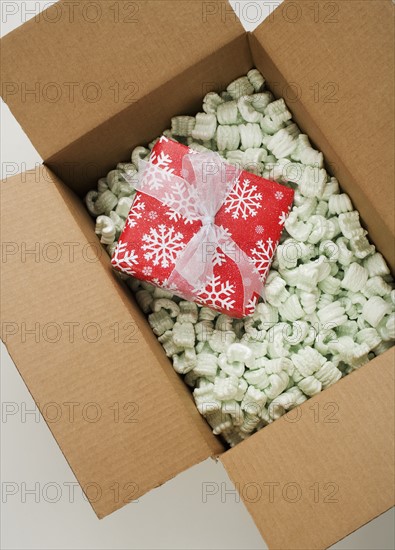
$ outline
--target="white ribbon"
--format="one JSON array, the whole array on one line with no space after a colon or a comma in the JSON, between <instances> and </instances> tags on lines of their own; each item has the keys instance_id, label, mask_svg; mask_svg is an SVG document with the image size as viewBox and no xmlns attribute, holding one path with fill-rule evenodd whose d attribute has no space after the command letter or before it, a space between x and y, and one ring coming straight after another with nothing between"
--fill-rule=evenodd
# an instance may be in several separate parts
<instances>
[{"instance_id":1,"label":"white ribbon","mask_svg":"<svg viewBox=\"0 0 395 550\"><path fill-rule=\"evenodd\" d=\"M192 221L201 220L202 226L182 251L168 280L167 285L185 286L185 281L195 290L203 290L209 279L213 276L214 258L218 247L227 256L235 261L239 269L244 287L244 309L253 297L254 292L262 296L263 286L259 274L252 261L238 246L227 229L215 224L215 217L242 172L238 167L225 163L218 153L208 152L209 153L188 154L183 157L182 172L183 177L179 177L168 170L163 169L157 164L141 160L139 166L138 182L134 177L132 183L137 190L155 198L188 220ZM192 293L186 298L193 299Z\"/></svg>"}]
</instances>

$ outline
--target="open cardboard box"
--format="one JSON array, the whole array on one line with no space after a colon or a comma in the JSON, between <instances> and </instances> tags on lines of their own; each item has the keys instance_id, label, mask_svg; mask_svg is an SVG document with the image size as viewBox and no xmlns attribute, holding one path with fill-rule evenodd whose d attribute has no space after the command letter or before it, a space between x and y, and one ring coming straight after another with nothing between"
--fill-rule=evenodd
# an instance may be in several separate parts
<instances>
[{"instance_id":1,"label":"open cardboard box","mask_svg":"<svg viewBox=\"0 0 395 550\"><path fill-rule=\"evenodd\" d=\"M60 2L2 39L2 96L45 161L43 166L2 182L2 278L3 340L59 445L100 519L205 458L219 456L270 548L283 549L326 548L391 507L394 501L393 478L393 348L231 450L226 450L197 411L189 390L174 370L127 289L114 276L106 253L94 255L100 248L81 197L118 162L127 160L133 147L150 141L168 127L171 115L196 113L207 90L219 90L254 66L262 72L275 96L285 96L296 121L324 154L331 169L359 211L372 240L394 269L393 232L393 59L393 5L390 0L379 2L362 0L325 3L285 2L252 34L246 33L226 2L143 1L115 2L93 2L101 11L88 13L81 2ZM97 101L86 100L96 90L103 92Z\"/></svg>"}]
</instances>

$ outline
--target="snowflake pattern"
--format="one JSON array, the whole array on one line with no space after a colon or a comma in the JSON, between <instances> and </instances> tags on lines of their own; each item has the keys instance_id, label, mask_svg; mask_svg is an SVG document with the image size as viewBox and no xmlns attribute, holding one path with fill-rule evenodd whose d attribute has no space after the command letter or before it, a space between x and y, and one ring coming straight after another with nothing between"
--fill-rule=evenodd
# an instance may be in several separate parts
<instances>
[{"instance_id":1,"label":"snowflake pattern","mask_svg":"<svg viewBox=\"0 0 395 550\"><path fill-rule=\"evenodd\" d=\"M255 232L260 235L262 235L264 232L264 227L261 225L257 225L255 228Z\"/></svg>"},{"instance_id":2,"label":"snowflake pattern","mask_svg":"<svg viewBox=\"0 0 395 550\"><path fill-rule=\"evenodd\" d=\"M141 183L142 189L146 187L151 191L159 190L170 183L174 174L174 168L169 168L172 161L171 156L162 152L158 154L152 151L150 161L150 163L146 171L144 172Z\"/></svg>"},{"instance_id":3,"label":"snowflake pattern","mask_svg":"<svg viewBox=\"0 0 395 550\"><path fill-rule=\"evenodd\" d=\"M127 226L130 228L134 228L138 223L138 222L142 217L144 213L145 209L145 203L141 201L139 201L139 197L137 197L133 204L133 205L128 216L127 222Z\"/></svg>"},{"instance_id":4,"label":"snowflake pattern","mask_svg":"<svg viewBox=\"0 0 395 550\"><path fill-rule=\"evenodd\" d=\"M182 217L184 220L184 224L193 223L197 218L196 212L199 198L198 193L195 187L191 186L182 180L176 180L171 187L169 191L165 193L163 203L171 209L171 210L166 213L172 221L178 222Z\"/></svg>"},{"instance_id":5,"label":"snowflake pattern","mask_svg":"<svg viewBox=\"0 0 395 550\"><path fill-rule=\"evenodd\" d=\"M218 266L220 267L225 264L227 260L227 256L230 256L232 258L236 258L236 249L234 241L232 239L232 235L228 228L221 225L216 227L217 239L221 246L220 248L217 247L212 255L212 261L214 266Z\"/></svg>"},{"instance_id":6,"label":"snowflake pattern","mask_svg":"<svg viewBox=\"0 0 395 550\"><path fill-rule=\"evenodd\" d=\"M256 247L251 249L251 258L255 266L256 271L261 277L263 281L270 267L275 251L276 245L270 237L265 243L262 239L256 242Z\"/></svg>"},{"instance_id":7,"label":"snowflake pattern","mask_svg":"<svg viewBox=\"0 0 395 550\"><path fill-rule=\"evenodd\" d=\"M221 308L229 311L234 305L236 301L232 298L235 294L235 286L228 281L221 280L221 276L213 276L209 278L207 285L203 288L199 287L194 289L194 293L207 305L216 308Z\"/></svg>"},{"instance_id":8,"label":"snowflake pattern","mask_svg":"<svg viewBox=\"0 0 395 550\"><path fill-rule=\"evenodd\" d=\"M212 260L213 266L221 266L226 263L226 256L222 251L221 249L217 248L216 249L212 256Z\"/></svg>"},{"instance_id":9,"label":"snowflake pattern","mask_svg":"<svg viewBox=\"0 0 395 550\"><path fill-rule=\"evenodd\" d=\"M225 213L231 213L233 219L239 219L239 215L244 219L251 217L256 217L258 209L262 207L261 200L262 202L262 194L257 191L257 185L250 185L250 179L245 179L240 182L240 178L237 178L236 182L231 191L228 195L225 201Z\"/></svg>"},{"instance_id":10,"label":"snowflake pattern","mask_svg":"<svg viewBox=\"0 0 395 550\"><path fill-rule=\"evenodd\" d=\"M283 199L284 195L285 194L281 191L277 191L275 194L275 196L276 200L280 200Z\"/></svg>"},{"instance_id":11,"label":"snowflake pattern","mask_svg":"<svg viewBox=\"0 0 395 550\"><path fill-rule=\"evenodd\" d=\"M156 286L165 290L167 290L171 292L177 293L178 289L177 285L173 283L169 284L167 279L163 280L163 281L158 278L154 278L151 282Z\"/></svg>"},{"instance_id":12,"label":"snowflake pattern","mask_svg":"<svg viewBox=\"0 0 395 550\"><path fill-rule=\"evenodd\" d=\"M148 215L148 218L153 221L157 219L158 217L158 213L155 211L150 211Z\"/></svg>"},{"instance_id":13,"label":"snowflake pattern","mask_svg":"<svg viewBox=\"0 0 395 550\"><path fill-rule=\"evenodd\" d=\"M112 264L120 269L125 273L129 275L135 275L135 271L132 266L138 264L138 257L137 253L133 250L127 251L127 243L119 241L116 249L112 258Z\"/></svg>"},{"instance_id":14,"label":"snowflake pattern","mask_svg":"<svg viewBox=\"0 0 395 550\"><path fill-rule=\"evenodd\" d=\"M142 271L142 272L144 276L148 277L152 275L152 267L150 266L145 266Z\"/></svg>"},{"instance_id":15,"label":"snowflake pattern","mask_svg":"<svg viewBox=\"0 0 395 550\"><path fill-rule=\"evenodd\" d=\"M280 214L279 219L279 224L283 226L287 220L288 214L288 213L284 211Z\"/></svg>"},{"instance_id":16,"label":"snowflake pattern","mask_svg":"<svg viewBox=\"0 0 395 550\"><path fill-rule=\"evenodd\" d=\"M162 169L165 170L169 170L169 168L172 163L172 159L170 155L165 153L162 150L158 155L156 152L152 152L151 155L150 159L157 167ZM174 169L171 169L172 172L174 172Z\"/></svg>"},{"instance_id":17,"label":"snowflake pattern","mask_svg":"<svg viewBox=\"0 0 395 550\"><path fill-rule=\"evenodd\" d=\"M258 302L258 295L255 294L249 301L246 306L246 313L247 315L251 315L254 313L256 306Z\"/></svg>"},{"instance_id":18,"label":"snowflake pattern","mask_svg":"<svg viewBox=\"0 0 395 550\"><path fill-rule=\"evenodd\" d=\"M151 261L154 266L160 265L161 267L166 268L172 263L174 263L180 252L185 246L183 234L175 230L174 226L168 226L161 224L156 228L151 228L148 234L144 234L142 240L145 244L141 247L145 252L144 257L147 261Z\"/></svg>"},{"instance_id":19,"label":"snowflake pattern","mask_svg":"<svg viewBox=\"0 0 395 550\"><path fill-rule=\"evenodd\" d=\"M170 221L177 223L182 219L182 217L180 213L174 210L170 209L169 210L165 212L166 216L168 217ZM192 221L186 218L184 218L184 222L185 224L190 223L192 223Z\"/></svg>"},{"instance_id":20,"label":"snowflake pattern","mask_svg":"<svg viewBox=\"0 0 395 550\"><path fill-rule=\"evenodd\" d=\"M170 283L169 285L169 280L167 279L166 278L163 282L158 285L158 286L162 286L161 287L172 292L176 292L179 290L176 284L174 283Z\"/></svg>"}]
</instances>

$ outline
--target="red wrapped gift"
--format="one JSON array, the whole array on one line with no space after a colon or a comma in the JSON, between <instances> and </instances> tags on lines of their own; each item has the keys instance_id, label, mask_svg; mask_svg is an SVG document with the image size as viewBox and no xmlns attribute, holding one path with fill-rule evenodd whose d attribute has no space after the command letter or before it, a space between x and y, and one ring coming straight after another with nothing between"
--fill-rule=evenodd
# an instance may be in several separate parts
<instances>
[{"instance_id":1,"label":"red wrapped gift","mask_svg":"<svg viewBox=\"0 0 395 550\"><path fill-rule=\"evenodd\" d=\"M153 149L149 160L139 167L138 181L132 182L138 190L123 231L112 259L112 265L118 270L171 291L175 294L234 317L243 317L252 313L263 288L263 283L269 270L286 219L292 205L294 191L289 188L247 172L227 163L216 153L199 153L162 136Z\"/></svg>"}]
</instances>

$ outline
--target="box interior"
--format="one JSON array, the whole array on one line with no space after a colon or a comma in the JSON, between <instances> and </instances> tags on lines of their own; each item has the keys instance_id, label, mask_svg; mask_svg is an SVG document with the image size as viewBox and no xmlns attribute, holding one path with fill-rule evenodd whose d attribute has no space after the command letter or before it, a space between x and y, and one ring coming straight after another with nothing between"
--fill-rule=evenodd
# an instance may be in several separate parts
<instances>
[{"instance_id":1,"label":"box interior","mask_svg":"<svg viewBox=\"0 0 395 550\"><path fill-rule=\"evenodd\" d=\"M153 86L137 101L73 136L67 144L57 143L55 149L28 120L24 126L46 153L46 168L15 177L2 185L5 209L3 241L26 242L26 231L22 220L32 209L40 214L29 228L29 243L48 243L41 229L45 222L52 241L64 243L66 238L81 245L98 242L93 233L93 223L79 198L120 161L127 160L134 146L149 142L169 126L171 115L196 113L207 90L219 90L254 66L261 70L274 94L281 97L292 82L301 88L301 98L288 103L296 121L325 155L331 169L360 212L372 240L394 268L394 260L389 237L394 235L390 196L391 132L380 126L381 133L370 139L373 117L388 117L386 100L377 105L378 98L391 92L391 86L378 72L382 67L365 51L365 65L354 63L352 75L345 70L359 53L354 46L346 51L330 49L339 65L329 67L323 62L325 53L315 46L318 35L329 41L353 29L358 44L368 36L387 51L392 29L374 36L376 24L352 25L357 9L365 23L367 9L363 2L353 2L353 9L342 4L337 28L304 18L291 26L279 12L249 36L235 27L230 33L220 32L221 40L208 54L192 56L193 64ZM11 337L6 344L34 398L42 403L54 401L100 402L106 413L103 423L82 422L71 425L65 419L49 426L82 486L93 478L107 488L114 482L138 484L134 499L205 457L221 454L225 449L196 410L188 388L176 374L126 288L114 278L106 254L92 264L79 255L74 263L21 262L18 254L12 254L4 269L4 318L44 325L56 319L86 323L93 321L106 328L116 319L120 326L134 320L138 342L133 345L132 358L127 344L116 344L108 334L94 347L82 339L53 349L47 341L23 345ZM391 402L391 395L382 397L381 388L391 389L393 349L300 407L304 421L294 425L283 418L222 455L222 461L240 490L240 484L270 482L335 483L339 466L351 453L361 470L380 466L380 456L385 453L379 475L358 490L359 478L354 477L351 463L345 471L351 478L345 488L346 496L333 517L331 504L320 500L314 510L310 500L288 506L284 498L269 504L261 499L255 503L241 494L271 548L308 548L312 540L315 548L324 548L387 509L393 497L381 484L391 485L393 473L390 466L391 450L386 437L378 437L374 427L380 425L383 434L392 428L389 406L381 407L376 401ZM311 82L325 84L324 74L331 68L333 80L341 82L339 104L317 105L307 93ZM334 403L345 416L340 422L326 426L310 421L313 403ZM138 404L140 419L137 423L114 423L110 407L115 401L123 405L131 401ZM375 104L376 110L370 111L350 89L354 81L360 83L367 73L373 74L384 88L382 93L369 86L364 101ZM91 504L100 518L127 503L125 499L115 504L109 496ZM364 488L371 492L369 507L361 503L356 512L351 495L360 495ZM310 479L305 468L301 479L295 472L313 455L317 461ZM324 518L317 540L308 537L319 519ZM8 51L20 45L23 31L9 40ZM26 122L26 105L9 105ZM344 119L350 96L355 104L349 121ZM287 528L278 525L273 518L287 516ZM299 49L307 56L298 63L299 54L291 55ZM353 432L353 423L366 428ZM29 314L23 304L34 303ZM19 291L26 279L32 283ZM373 398L368 401L367 382ZM337 123L330 123L337 110ZM26 193L26 181L33 190ZM305 65L318 72L312 75ZM52 373L56 364L57 380ZM386 24L386 18L376 14Z\"/></svg>"},{"instance_id":2,"label":"box interior","mask_svg":"<svg viewBox=\"0 0 395 550\"><path fill-rule=\"evenodd\" d=\"M266 78L274 94L285 98L295 121L324 155L328 171L338 179L343 190L349 194L368 232L371 240L385 257L393 272L395 268L395 250L390 236L395 235L394 210L394 155L395 145L393 128L394 112L393 96L394 36L393 16L394 6L390 1L356 1L323 6L319 16L313 17L305 3L286 3L277 10L249 36L254 63ZM380 32L376 25L380 20Z\"/></svg>"},{"instance_id":3,"label":"box interior","mask_svg":"<svg viewBox=\"0 0 395 550\"><path fill-rule=\"evenodd\" d=\"M187 91L178 87L175 78L216 52L216 60L204 76L207 80L224 83L242 68L236 56L234 69L224 66L225 57L220 61L219 50L238 38L245 41L245 32L232 8L222 18L222 10L215 10L215 3L195 1L183 2L176 0L147 0L132 2L121 0L115 4L99 0L88 11L83 0L77 0L72 11L68 0L61 0L2 39L2 95L45 162L88 134L96 146L101 146L99 153L111 149L102 168L119 157L127 156L134 144L156 136L168 123L169 116L181 109L198 107L198 97L206 80L196 83L196 76L190 70L188 76L195 79L190 83L182 81ZM106 123L100 132L100 126L125 111L127 119L118 131L126 133L130 140L127 146ZM163 89L169 96L166 102L159 95L148 101L143 109L144 121L135 104L171 81L174 85ZM157 102L162 105L156 107L155 118L159 118L152 127L147 127L151 118L148 104ZM73 162L73 154L65 154L61 162ZM122 124L122 115L114 124ZM226 3L220 2L217 8L225 7ZM246 44L243 55L249 55ZM89 147L82 153L90 155ZM95 173L88 184L94 182ZM241 53L241 47L233 52Z\"/></svg>"},{"instance_id":4,"label":"box interior","mask_svg":"<svg viewBox=\"0 0 395 550\"><path fill-rule=\"evenodd\" d=\"M99 178L104 176L121 161L130 161L131 152L137 145L145 145L160 135L169 127L172 116L186 114L194 115L201 109L203 96L210 91L221 91L233 80L239 76L248 72L253 67L253 63L246 33L238 37L188 68L173 78L153 90L142 98L71 143L64 149L47 159L46 164L67 184L80 196L96 186Z\"/></svg>"}]
</instances>

